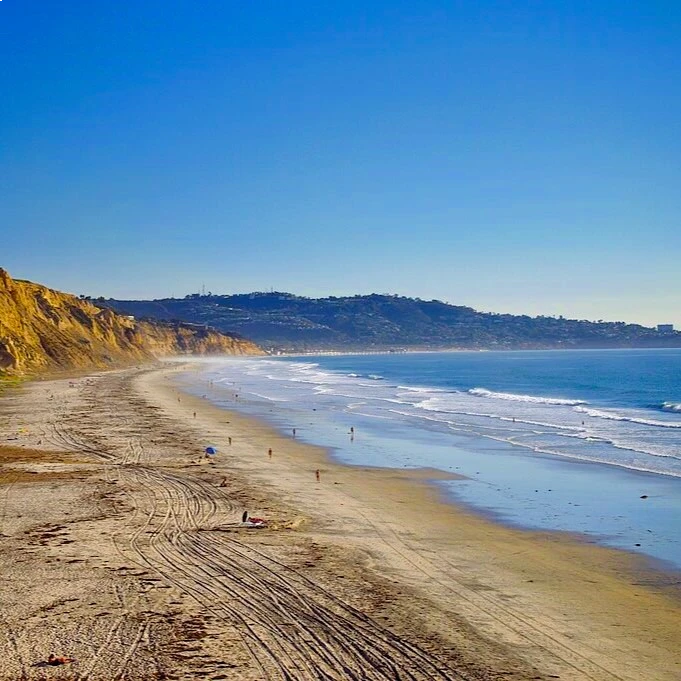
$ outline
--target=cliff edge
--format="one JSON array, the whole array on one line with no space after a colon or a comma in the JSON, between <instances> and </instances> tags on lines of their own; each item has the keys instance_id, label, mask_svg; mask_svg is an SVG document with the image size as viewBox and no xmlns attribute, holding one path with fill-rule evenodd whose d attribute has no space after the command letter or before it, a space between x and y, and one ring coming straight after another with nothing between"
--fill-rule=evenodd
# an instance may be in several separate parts
<instances>
[{"instance_id":1,"label":"cliff edge","mask_svg":"<svg viewBox=\"0 0 681 681\"><path fill-rule=\"evenodd\" d=\"M253 343L232 334L220 332L205 326L176 322L156 322L136 320L96 306L89 301L30 282L12 279L6 271L0 268L0 373L13 374L33 373L47 370L81 368L104 368L148 360L161 356L183 354L200 354L258 355L265 353Z\"/></svg>"}]
</instances>

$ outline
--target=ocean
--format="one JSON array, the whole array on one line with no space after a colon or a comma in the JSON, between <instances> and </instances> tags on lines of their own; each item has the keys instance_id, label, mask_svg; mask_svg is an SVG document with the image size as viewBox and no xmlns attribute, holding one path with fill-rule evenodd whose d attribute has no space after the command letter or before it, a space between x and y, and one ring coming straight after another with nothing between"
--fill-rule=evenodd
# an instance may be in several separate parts
<instances>
[{"instance_id":1,"label":"ocean","mask_svg":"<svg viewBox=\"0 0 681 681\"><path fill-rule=\"evenodd\" d=\"M674 569L681 569L681 349L426 353L207 359L200 374L185 374L184 388L219 405L268 420L286 434L327 448L335 459L348 464L397 468L429 467L461 474L464 479L439 481L444 497L513 526L578 533L586 540L641 553Z\"/></svg>"}]
</instances>

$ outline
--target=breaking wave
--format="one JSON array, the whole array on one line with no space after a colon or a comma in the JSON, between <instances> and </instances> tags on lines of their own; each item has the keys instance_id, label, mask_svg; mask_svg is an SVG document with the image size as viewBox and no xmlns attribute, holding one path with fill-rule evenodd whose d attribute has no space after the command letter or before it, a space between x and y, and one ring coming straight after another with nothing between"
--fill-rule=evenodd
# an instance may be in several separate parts
<instances>
[{"instance_id":1,"label":"breaking wave","mask_svg":"<svg viewBox=\"0 0 681 681\"><path fill-rule=\"evenodd\" d=\"M469 394L480 397L499 399L510 401L524 402L540 404L571 406L587 404L586 400L580 400L556 398L550 398L519 394L496 392L491 391L484 388L474 388L467 391Z\"/></svg>"},{"instance_id":2,"label":"breaking wave","mask_svg":"<svg viewBox=\"0 0 681 681\"><path fill-rule=\"evenodd\" d=\"M635 417L620 413L581 407L575 407L576 411L586 414L591 417L610 420L628 422L650 426L666 428L681 428L681 422L662 421L653 419L648 419Z\"/></svg>"}]
</instances>

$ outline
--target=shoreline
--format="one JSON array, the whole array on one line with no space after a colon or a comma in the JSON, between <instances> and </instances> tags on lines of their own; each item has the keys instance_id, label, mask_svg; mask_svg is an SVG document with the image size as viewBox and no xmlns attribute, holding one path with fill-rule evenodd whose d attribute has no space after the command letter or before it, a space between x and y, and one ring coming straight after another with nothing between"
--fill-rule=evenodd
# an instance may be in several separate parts
<instances>
[{"instance_id":1,"label":"shoreline","mask_svg":"<svg viewBox=\"0 0 681 681\"><path fill-rule=\"evenodd\" d=\"M678 440L678 430L661 430L660 451L672 448L669 457L638 454L635 438L628 438L627 425L614 427L612 421L594 418L585 425L583 416L565 407L543 407L544 412L531 413L534 406L498 400L477 400L479 404L469 404L473 398L446 395L421 387L417 374L422 365L403 358L394 362L366 357L359 360L333 358L316 364L269 361L205 365L205 376L187 377L187 390L225 407L266 419L286 433L297 424L299 438L330 447L335 458L350 464L366 464L397 468L427 466L466 474L469 482L442 484L456 501L490 514L515 527L580 533L605 545L646 556L672 570L681 568L681 534L675 520L681 510L681 477L677 474L679 461L673 446ZM353 424L360 434L353 445L345 434ZM426 375L440 364L422 357ZM536 391L521 388L519 397L529 399ZM464 373L464 386L481 384ZM464 362L464 372L485 364ZM654 441L657 434L654 428L641 435ZM563 396L558 388L540 395ZM631 447L620 451L620 435ZM497 389L509 394L515 391L507 385ZM519 425L511 424L511 413L518 417ZM234 392L241 394L235 403Z\"/></svg>"},{"instance_id":2,"label":"shoreline","mask_svg":"<svg viewBox=\"0 0 681 681\"><path fill-rule=\"evenodd\" d=\"M628 553L577 542L558 534L502 527L445 501L430 470L399 470L349 466L332 461L326 449L288 438L267 423L223 409L178 390L171 379L182 364L102 374L80 379L33 383L0 400L2 439L24 427L15 444L48 457L70 447L74 463L12 464L39 477L0 490L5 493L0 559L6 579L0 589L3 628L17 647L0 646L9 661L0 678L40 678L28 664L31 649L85 627L91 609L93 633L87 644L74 633L69 650L94 670L88 678L108 678L97 674L107 660L131 679L163 678L151 669L198 674L194 665L230 665L229 679L282 679L276 664L304 665L292 678L318 679L315 665L333 665L345 659L350 666L339 678L360 678L359 659L365 659L367 679L384 678L369 650L375 650L414 678L539 679L677 679L681 668L678 585L667 584ZM69 607L59 606L57 622L25 612L42 593L15 598L19 574L76 592ZM49 537L26 546L25 530L48 521L67 528L73 542L59 549ZM93 654L91 640L105 642L112 627L131 639L131 648ZM270 520L269 529L243 533L237 523L243 510ZM263 647L264 673L249 656L241 640ZM311 631L326 632L325 656L306 642ZM76 477L57 484L39 474L62 471ZM186 637L197 616L205 623L206 634ZM168 657L166 652L184 635L186 653ZM245 640L239 617L259 624ZM308 632L306 621L312 611L323 617ZM208 444L219 448L212 462L202 455ZM117 603L110 598L123 584L127 595ZM370 632L356 619L360 614L373 622ZM265 651L275 646L285 646L274 658ZM147 623L128 630L128 621Z\"/></svg>"},{"instance_id":3,"label":"shoreline","mask_svg":"<svg viewBox=\"0 0 681 681\"><path fill-rule=\"evenodd\" d=\"M653 350L658 351L677 350L681 349L681 345L677 346L651 346L631 347L627 346L605 347L550 347L493 349L485 348L446 348L418 349L408 348L391 351L387 350L345 351L346 350L329 351L289 352L283 351L279 353L267 352L266 356L277 357L299 357L332 356L378 355L401 354L436 354L459 353L521 353L544 352L595 352L618 351L646 351Z\"/></svg>"},{"instance_id":4,"label":"shoreline","mask_svg":"<svg viewBox=\"0 0 681 681\"><path fill-rule=\"evenodd\" d=\"M456 491L444 490L443 494L447 502L460 507L488 521L508 528L531 533L547 533L565 537L569 540L597 546L607 550L623 554L636 563L641 565L641 569L664 575L667 579L681 579L681 564L640 551L636 551L616 543L608 543L609 535L577 530L563 529L545 529L535 525L525 524L520 520L515 520L503 512L479 505L458 495ZM613 465L604 462L573 459L541 453L541 457L549 460L554 464L567 466L576 464L608 472L612 471ZM654 480L660 476L677 479L677 476L621 466L615 468L627 475L644 480L649 477ZM681 580L679 580L678 597L681 600ZM465 476L460 477L464 479L469 479Z\"/></svg>"},{"instance_id":5,"label":"shoreline","mask_svg":"<svg viewBox=\"0 0 681 681\"><path fill-rule=\"evenodd\" d=\"M474 480L468 476L438 468L424 467L402 468L355 463L345 460L323 445L291 437L283 426L272 423L265 418L228 407L217 406L208 396L199 396L176 384L175 389L184 394L184 399L200 408L208 406L235 419L243 420L244 424L258 424L258 428L272 431L271 437L314 450L316 460L322 465L373 473L380 475L382 471L389 477L396 476L407 484L425 485L437 503L502 529L540 538L553 537L557 541L592 547L620 556L624 564L629 563L632 573L642 573L647 575L651 583L658 582L667 586L672 583L676 588L667 591L681 603L681 566L651 555L604 543L602 536L574 530L561 530L545 529L516 522L504 516L502 512L479 506L460 497L457 492L443 487L438 483L449 480ZM541 453L541 457L559 465L574 463L609 471L611 466L604 462L576 459ZM618 467L627 474L637 477L659 476L663 474L632 468ZM195 366L175 369L185 375L198 370Z\"/></svg>"},{"instance_id":6,"label":"shoreline","mask_svg":"<svg viewBox=\"0 0 681 681\"><path fill-rule=\"evenodd\" d=\"M284 426L268 420L265 416L255 415L228 406L220 407L207 395L199 397L196 393L187 391L186 386L177 385L177 389L185 393L187 398L199 400L203 404L207 403L218 410L266 424L281 438L325 451L325 462L338 466L366 470L384 471L389 474L398 474L406 480L412 479L416 482L430 485L442 502L488 522L513 530L541 535L554 535L559 539L563 537L570 541L598 547L621 554L641 571L650 572L653 582L657 574L661 582L672 582L681 577L681 566L672 561L619 545L607 543L607 536L584 531L565 529L547 529L517 521L501 512L465 499L453 488L447 488L437 483L447 480L475 480L469 476L440 468L421 467L403 468L357 463L344 459L331 448L302 438L292 439ZM614 468L621 474L644 480L649 477L655 478L661 476L676 479L673 475L606 463L541 452L536 452L538 457L556 466L582 465L609 473ZM675 597L681 602L681 581ZM191 365L191 371L183 371L184 376L199 370Z\"/></svg>"},{"instance_id":7,"label":"shoreline","mask_svg":"<svg viewBox=\"0 0 681 681\"><path fill-rule=\"evenodd\" d=\"M237 402L233 401L233 388L221 378L215 386L208 379L213 375L210 364L194 368L197 374L205 369L206 377L193 378L193 371L187 372L178 381L182 389L219 407L266 421L284 437L290 437L292 425L298 425L298 441L326 447L332 460L340 464L354 466L375 465L386 469L399 470L432 466L441 471L465 474L466 485L444 483L442 493L449 501L485 518L512 528L538 532L556 532L620 551L649 563L654 571L681 574L681 556L678 552L678 532L674 529L641 521L631 526L631 518L654 509L658 515L662 512L658 500L670 494L674 500L678 495L679 476L601 461L531 450L526 447L484 435L457 434L451 437L451 459L436 451L431 457L399 454L400 448L392 449L392 456L379 454L393 443L389 440L372 439L371 422L359 423L324 411L324 402L316 404L317 415L308 417L309 412L290 407L294 402L268 401L269 390L255 386L237 389L243 393ZM368 438L359 437L354 445L345 441L343 428L354 422ZM514 488L517 466L530 478L536 472L536 480ZM600 490L610 487L621 490L601 498ZM400 441L409 442L410 432L400 433ZM600 514L612 520L603 526L598 520ZM669 507L669 518L673 518L676 507ZM436 441L435 445L444 453L445 447ZM511 497L503 496L507 487Z\"/></svg>"},{"instance_id":8,"label":"shoreline","mask_svg":"<svg viewBox=\"0 0 681 681\"><path fill-rule=\"evenodd\" d=\"M570 583L567 590L581 589L586 585L611 580L619 582L614 588L622 596L620 589L643 584L654 593L668 599L674 609L681 604L681 588L678 583L678 570L660 569L661 561L630 551L601 545L578 533L519 528L492 520L476 509L470 509L467 504L451 502L432 481L435 476L421 476L418 469L395 469L358 466L335 461L332 453L320 446L304 443L303 447L310 448L331 468L354 470L358 472L373 470L388 477L398 476L407 489L419 489L419 513L429 517L450 518L456 527L456 534L465 534L465 541L475 544L480 534L493 544L493 550L514 545L515 554L532 555L543 568L532 577L527 577L531 570L520 562L504 557L501 562L521 575L529 583L540 581L548 563L558 573L571 575L567 580L554 575L553 586L561 590L560 582ZM292 446L296 443L277 427L254 417L218 407L206 399L185 392L192 405L236 418L243 424L258 423L257 429L268 431L267 436L280 439ZM431 533L452 531L445 521L436 523ZM621 609L618 620L623 621L637 608L629 606ZM599 605L596 612L602 607L597 588L591 597L577 596L582 600L594 599ZM491 557L475 559L466 554L468 561L483 563ZM640 595L631 593L632 606ZM418 525L418 517L411 516L412 525ZM557 558L553 561L548 553L557 553ZM435 509L435 514L428 514L429 508ZM581 562L577 569L568 567ZM580 575L575 584L574 574ZM617 627L621 624L610 624Z\"/></svg>"}]
</instances>

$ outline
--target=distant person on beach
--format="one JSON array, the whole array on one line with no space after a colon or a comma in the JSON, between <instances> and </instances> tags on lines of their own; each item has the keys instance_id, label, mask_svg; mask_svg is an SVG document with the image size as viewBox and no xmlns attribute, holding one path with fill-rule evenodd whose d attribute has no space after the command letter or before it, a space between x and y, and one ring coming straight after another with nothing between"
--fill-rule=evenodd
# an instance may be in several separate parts
<instances>
[{"instance_id":1,"label":"distant person on beach","mask_svg":"<svg viewBox=\"0 0 681 681\"><path fill-rule=\"evenodd\" d=\"M270 448L268 451L268 456L271 460L272 456L273 450Z\"/></svg>"},{"instance_id":2,"label":"distant person on beach","mask_svg":"<svg viewBox=\"0 0 681 681\"><path fill-rule=\"evenodd\" d=\"M320 471L318 468L315 472L316 480L318 482L320 482Z\"/></svg>"},{"instance_id":3,"label":"distant person on beach","mask_svg":"<svg viewBox=\"0 0 681 681\"><path fill-rule=\"evenodd\" d=\"M293 428L292 430L292 434L295 439L296 436L296 428Z\"/></svg>"},{"instance_id":4,"label":"distant person on beach","mask_svg":"<svg viewBox=\"0 0 681 681\"><path fill-rule=\"evenodd\" d=\"M231 445L232 443L232 437L230 437L232 436L228 437L228 444Z\"/></svg>"},{"instance_id":5,"label":"distant person on beach","mask_svg":"<svg viewBox=\"0 0 681 681\"><path fill-rule=\"evenodd\" d=\"M193 414L193 418L196 418L196 413L194 410Z\"/></svg>"}]
</instances>

